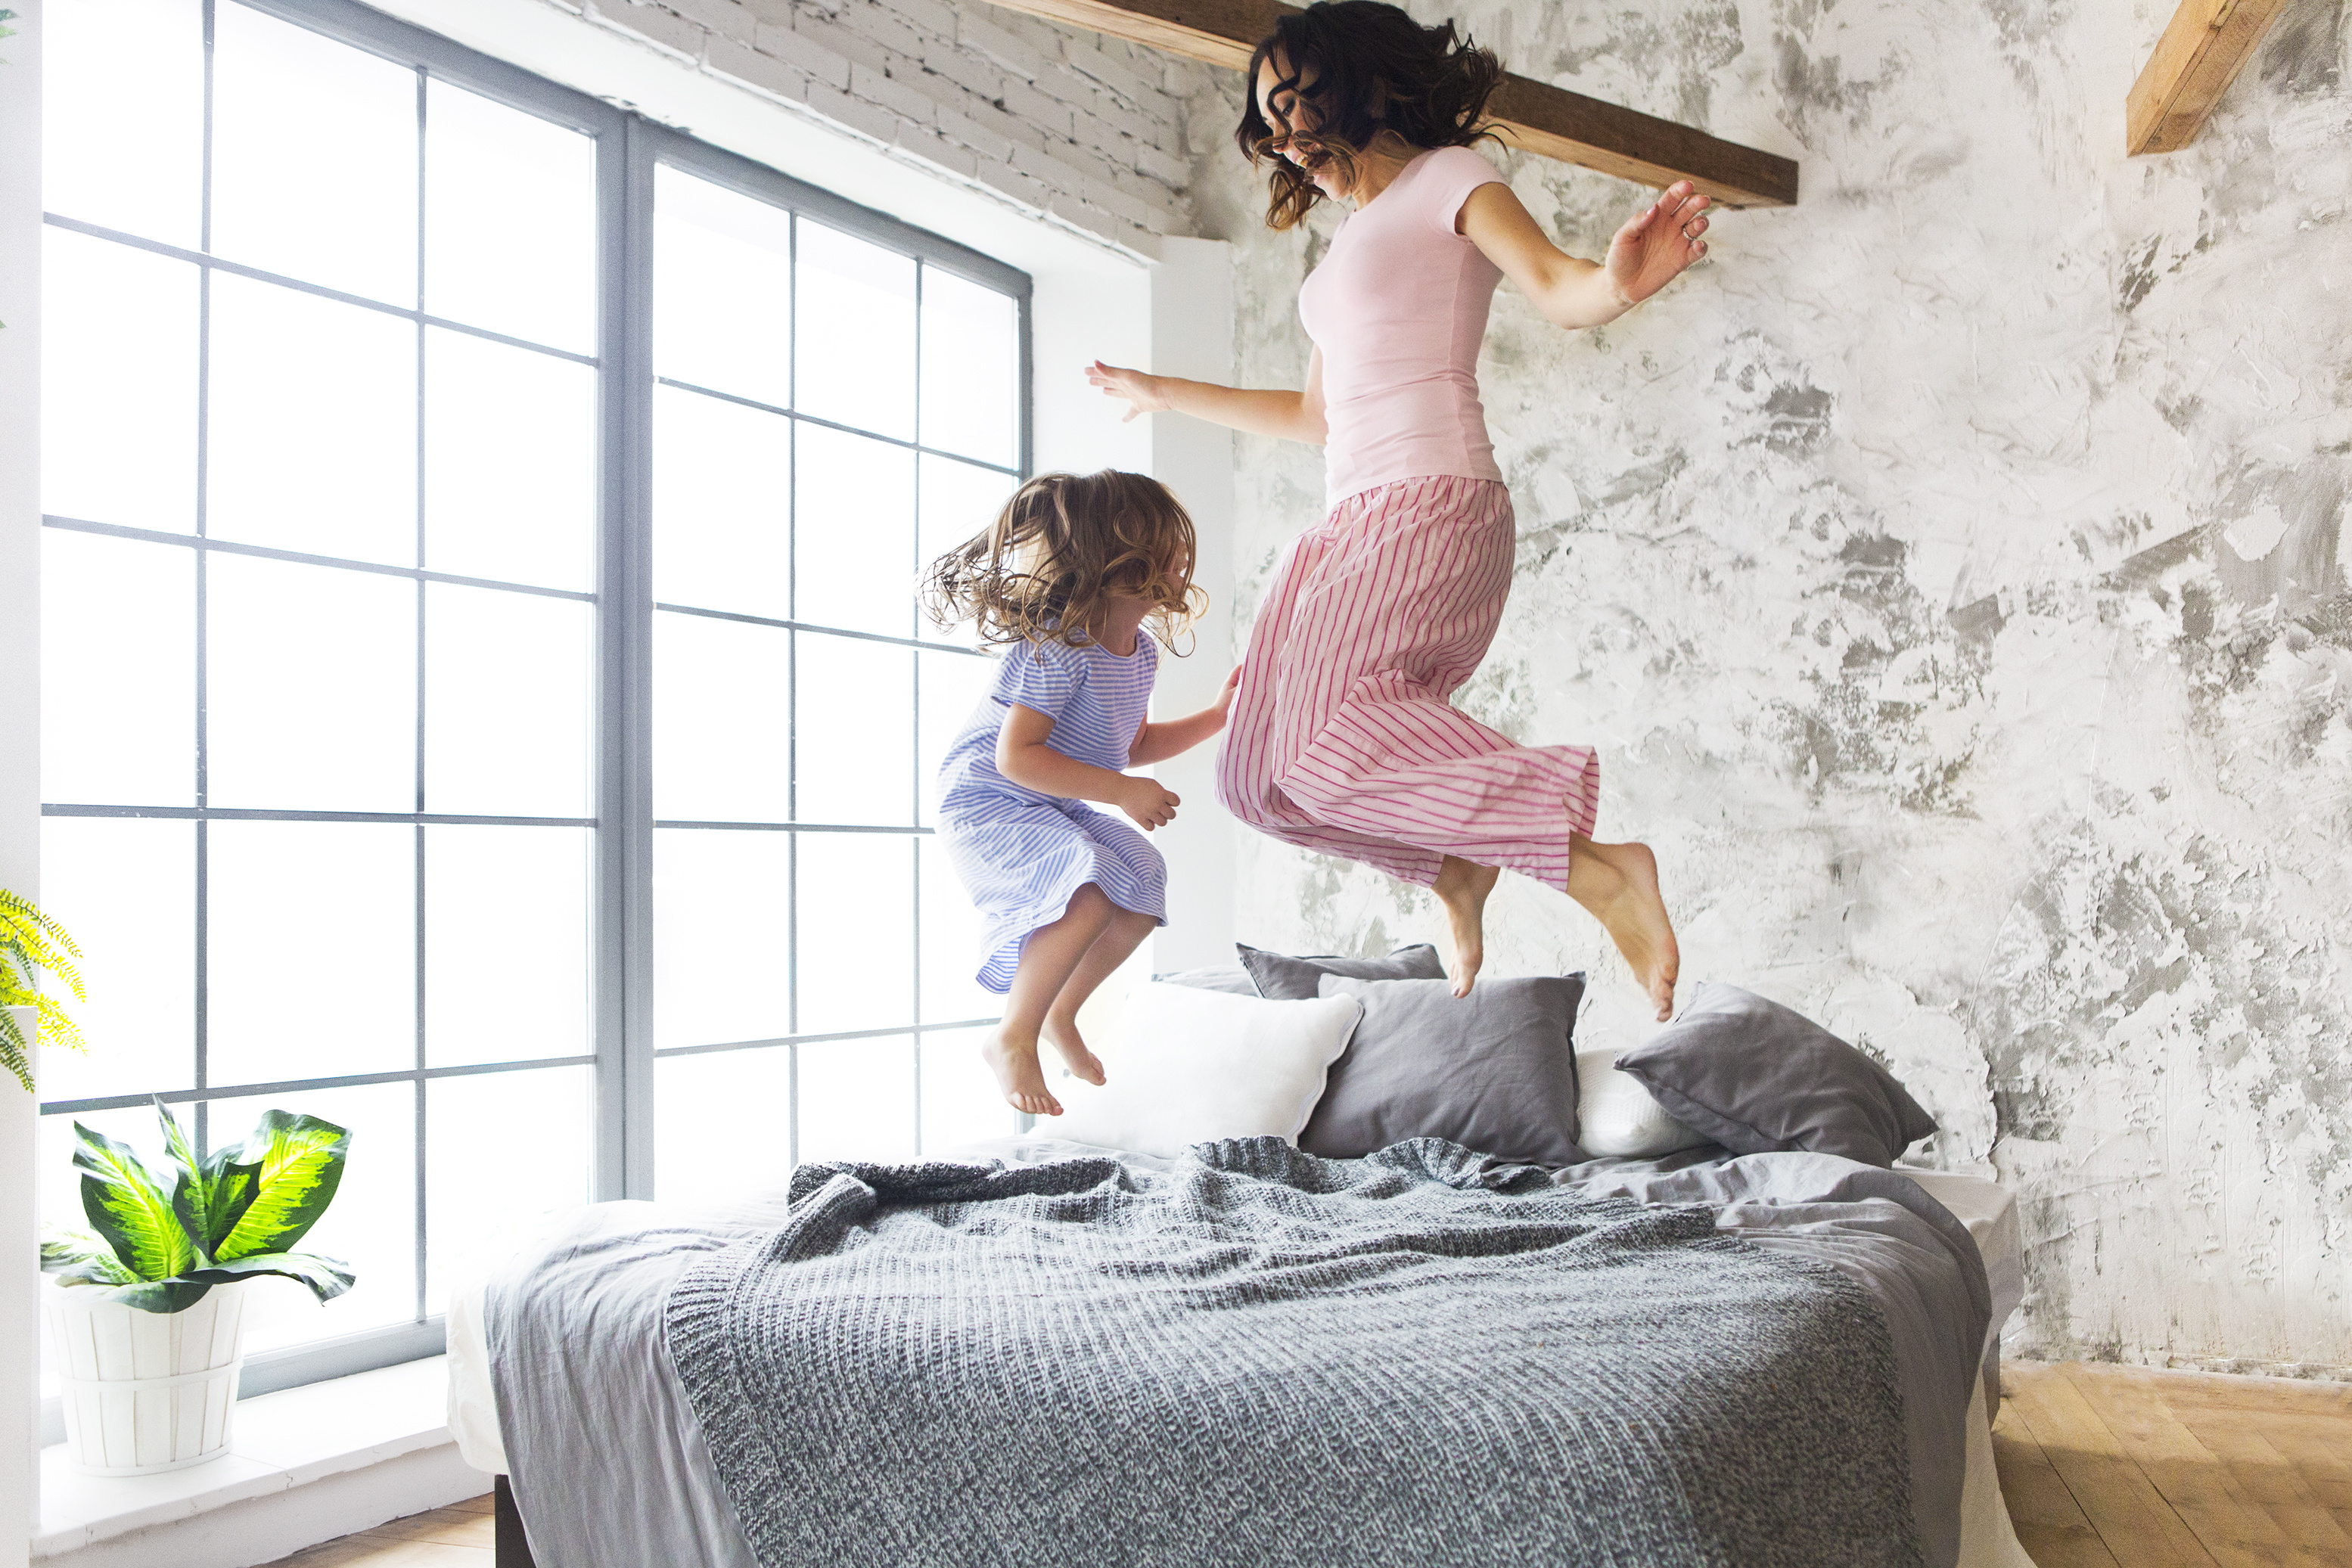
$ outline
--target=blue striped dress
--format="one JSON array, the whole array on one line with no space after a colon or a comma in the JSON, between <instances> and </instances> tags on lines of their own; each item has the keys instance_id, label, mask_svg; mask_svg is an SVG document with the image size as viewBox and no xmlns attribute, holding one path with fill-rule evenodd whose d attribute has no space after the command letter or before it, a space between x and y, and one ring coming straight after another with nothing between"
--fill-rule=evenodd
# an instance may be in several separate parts
<instances>
[{"instance_id":1,"label":"blue striped dress","mask_svg":"<svg viewBox=\"0 0 2352 1568\"><path fill-rule=\"evenodd\" d=\"M1127 819L1082 801L1034 791L1006 779L997 768L996 749L1008 706L1016 703L1055 720L1046 744L1076 760L1117 771L1126 769L1131 745L1147 714L1159 654L1152 638L1139 632L1134 653L1123 658L1097 644L1078 649L1053 641L1015 645L1000 657L995 680L948 750L940 773L939 835L955 872L984 918L978 982L992 992L1007 991L1029 935L1062 917L1078 889L1094 883L1119 907L1164 920L1165 866L1161 856Z\"/></svg>"}]
</instances>

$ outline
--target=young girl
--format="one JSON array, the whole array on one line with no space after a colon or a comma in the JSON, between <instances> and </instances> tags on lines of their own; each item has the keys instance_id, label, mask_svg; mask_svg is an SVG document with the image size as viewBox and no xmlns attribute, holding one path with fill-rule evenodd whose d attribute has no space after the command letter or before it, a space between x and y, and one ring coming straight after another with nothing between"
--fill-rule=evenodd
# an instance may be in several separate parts
<instances>
[{"instance_id":1,"label":"young girl","mask_svg":"<svg viewBox=\"0 0 2352 1568\"><path fill-rule=\"evenodd\" d=\"M1612 321L1704 256L1706 199L1681 182L1617 232L1601 266L1556 249L1505 183L1471 147L1501 69L1493 54L1377 0L1327 0L1282 17L1252 58L1253 94L1235 135L1244 154L1270 172L1269 227L1289 229L1325 199L1354 208L1300 294L1300 317L1314 345L1304 392L1230 388L1094 364L1089 379L1136 413L1171 409L1232 427L1325 445L1328 517L1290 544L1255 618L1219 769L1219 796L1237 817L1276 838L1432 887L1450 916L1456 994L1466 993L1483 960L1483 906L1502 866L1559 886L1600 919L1664 1019L1670 1016L1679 956L1647 846L1594 841L1599 764L1588 747L1517 745L1451 707L1448 699L1479 665L1496 632L1512 576L1516 526L1476 395L1475 365L1494 287L1507 276L1553 323L1571 329Z\"/></svg>"},{"instance_id":2,"label":"young girl","mask_svg":"<svg viewBox=\"0 0 2352 1568\"><path fill-rule=\"evenodd\" d=\"M1004 647L993 684L950 748L941 768L938 831L958 876L986 918L979 983L1008 997L1002 1024L982 1048L1009 1102L1025 1113L1061 1114L1038 1064L1041 1034L1079 1079L1100 1085L1105 1073L1076 1027L1079 1007L1164 918L1165 862L1138 831L1085 802L1116 807L1147 832L1173 820L1180 798L1154 781L1122 771L1173 757L1213 737L1224 725L1234 681L1211 708L1164 723L1146 719L1159 653L1150 631L1166 642L1198 611L1192 522L1179 503L1154 479L1111 470L1090 476L1045 475L1023 485L989 529L934 563L929 575L929 610L942 626L972 620L983 643Z\"/></svg>"}]
</instances>

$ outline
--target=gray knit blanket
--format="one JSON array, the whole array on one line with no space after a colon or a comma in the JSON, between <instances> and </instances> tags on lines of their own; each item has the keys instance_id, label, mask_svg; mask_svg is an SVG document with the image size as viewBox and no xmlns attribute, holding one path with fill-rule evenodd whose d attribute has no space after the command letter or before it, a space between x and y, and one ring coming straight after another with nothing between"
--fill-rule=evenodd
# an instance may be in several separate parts
<instances>
[{"instance_id":1,"label":"gray knit blanket","mask_svg":"<svg viewBox=\"0 0 2352 1568\"><path fill-rule=\"evenodd\" d=\"M1402 1144L1361 1160L1327 1161L1255 1138L1200 1146L1166 1174L1090 1158L1029 1166L814 1165L795 1173L789 1222L770 1236L713 1254L681 1279L666 1307L668 1346L742 1530L762 1564L1190 1568L1363 1564L1533 1568L1918 1564L1901 1403L1889 1331L1875 1301L1833 1269L1725 1236L1709 1209L1591 1197L1435 1139Z\"/></svg>"}]
</instances>

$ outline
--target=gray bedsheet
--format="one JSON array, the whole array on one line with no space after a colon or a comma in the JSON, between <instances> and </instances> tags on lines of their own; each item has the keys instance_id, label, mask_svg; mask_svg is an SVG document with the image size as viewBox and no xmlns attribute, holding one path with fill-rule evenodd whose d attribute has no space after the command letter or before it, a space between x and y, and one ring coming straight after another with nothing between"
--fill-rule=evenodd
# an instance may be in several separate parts
<instances>
[{"instance_id":1,"label":"gray bedsheet","mask_svg":"<svg viewBox=\"0 0 2352 1568\"><path fill-rule=\"evenodd\" d=\"M698 1568L756 1568L756 1561L724 1493L663 1338L664 1310L673 1284L713 1250L772 1234L786 1218L782 1194L771 1199L692 1212L652 1205L607 1205L583 1212L491 1281L484 1310L502 1432L516 1492L541 1568L605 1568L624 1561ZM1662 1162L1593 1161L1553 1177L1593 1196L1714 1207L1718 1226L1839 1269L1879 1303L1895 1350L1912 1467L1911 1503L1926 1563L1946 1568L1957 1559L1966 1410L1990 1301L1981 1263L1963 1228L1919 1188L1897 1175L1825 1156L1784 1153L1731 1159L1692 1151ZM1045 1139L1007 1140L978 1153L1020 1164L1102 1153ZM1165 1169L1169 1163L1126 1155L1138 1169Z\"/></svg>"}]
</instances>

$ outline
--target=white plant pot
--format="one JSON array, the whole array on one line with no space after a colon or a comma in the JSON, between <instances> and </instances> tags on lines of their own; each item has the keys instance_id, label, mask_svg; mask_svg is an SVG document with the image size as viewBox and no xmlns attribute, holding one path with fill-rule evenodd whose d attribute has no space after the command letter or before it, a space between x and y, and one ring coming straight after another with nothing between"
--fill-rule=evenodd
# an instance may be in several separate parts
<instances>
[{"instance_id":1,"label":"white plant pot","mask_svg":"<svg viewBox=\"0 0 2352 1568\"><path fill-rule=\"evenodd\" d=\"M59 1377L68 1461L82 1473L104 1476L144 1475L186 1468L221 1457L229 1448L240 1368L244 1309L251 1281L214 1286L196 1304L173 1314L152 1313L105 1300L102 1288L44 1283L44 1297Z\"/></svg>"}]
</instances>

